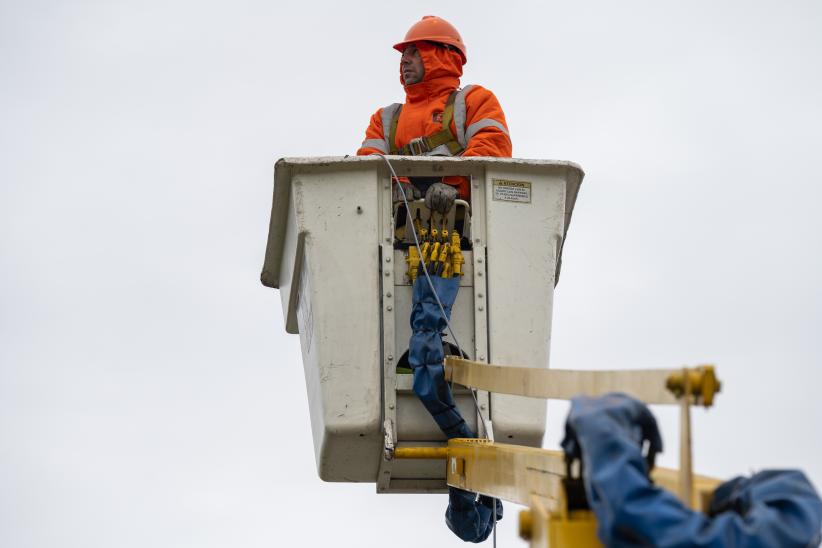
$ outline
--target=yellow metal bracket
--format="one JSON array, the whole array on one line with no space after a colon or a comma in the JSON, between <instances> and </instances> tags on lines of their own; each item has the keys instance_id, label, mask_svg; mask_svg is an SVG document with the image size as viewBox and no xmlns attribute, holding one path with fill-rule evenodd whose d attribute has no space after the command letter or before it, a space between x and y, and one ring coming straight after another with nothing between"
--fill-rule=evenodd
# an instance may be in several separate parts
<instances>
[{"instance_id":1,"label":"yellow metal bracket","mask_svg":"<svg viewBox=\"0 0 822 548\"><path fill-rule=\"evenodd\" d=\"M678 398L687 395L693 396L695 403L710 407L716 394L721 391L721 383L716 376L714 365L703 365L692 368L686 368L682 370L673 372L666 381L666 388L670 391Z\"/></svg>"},{"instance_id":2,"label":"yellow metal bracket","mask_svg":"<svg viewBox=\"0 0 822 548\"><path fill-rule=\"evenodd\" d=\"M531 541L531 547L601 547L596 535L596 521L592 512L585 510L568 511L562 481L566 473L565 455L560 451L497 443L480 439L451 439L446 447L397 447L393 458L404 459L444 459L446 467L446 481L449 486L500 498L530 507L520 515L520 535ZM692 507L704 511L712 493L720 481L701 476L692 476ZM652 472L652 479L656 485L674 492L679 489L680 471L656 467Z\"/></svg>"},{"instance_id":3,"label":"yellow metal bracket","mask_svg":"<svg viewBox=\"0 0 822 548\"><path fill-rule=\"evenodd\" d=\"M694 509L705 511L719 480L693 475L691 454L690 405L711 406L721 386L712 364L690 368L660 370L580 371L491 365L451 356L445 362L446 379L468 387L494 392L548 399L569 399L578 395L596 396L615 391L625 392L647 403L679 405L681 409L680 448L680 470L655 468L651 475L655 484L679 495L684 502ZM530 542L531 548L552 546L601 547L596 535L596 521L592 512L585 510L569 511L562 481L567 471L563 452L513 445L501 444L479 439L453 439L444 447L397 447L393 458L446 459L447 485L529 506L520 514L520 535Z\"/></svg>"},{"instance_id":4,"label":"yellow metal bracket","mask_svg":"<svg viewBox=\"0 0 822 548\"><path fill-rule=\"evenodd\" d=\"M415 447L408 447L402 446L395 449L393 453L393 458L398 459L447 459L448 450L447 447L433 447L429 446Z\"/></svg>"}]
</instances>

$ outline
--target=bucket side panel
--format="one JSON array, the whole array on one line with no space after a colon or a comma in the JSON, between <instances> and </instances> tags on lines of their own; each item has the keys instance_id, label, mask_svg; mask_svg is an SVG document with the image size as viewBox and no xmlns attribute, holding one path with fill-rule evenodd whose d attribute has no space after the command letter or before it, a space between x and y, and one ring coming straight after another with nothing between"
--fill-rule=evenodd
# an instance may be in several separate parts
<instances>
[{"instance_id":1,"label":"bucket side panel","mask_svg":"<svg viewBox=\"0 0 822 548\"><path fill-rule=\"evenodd\" d=\"M303 353L305 374L319 475L325 481L375 481L381 449L379 286L379 269L377 243L377 175L371 170L359 172L295 174L293 183L294 209L298 222L305 230L299 294L295 300Z\"/></svg>"},{"instance_id":2,"label":"bucket side panel","mask_svg":"<svg viewBox=\"0 0 822 548\"><path fill-rule=\"evenodd\" d=\"M514 170L508 171L489 168L486 175L488 320L490 363L546 368L549 362L554 282L557 252L563 232L565 208L565 182L560 174L552 175L542 171ZM492 393L491 410L496 439L501 442L540 446L545 429L547 403L542 400Z\"/></svg>"}]
</instances>

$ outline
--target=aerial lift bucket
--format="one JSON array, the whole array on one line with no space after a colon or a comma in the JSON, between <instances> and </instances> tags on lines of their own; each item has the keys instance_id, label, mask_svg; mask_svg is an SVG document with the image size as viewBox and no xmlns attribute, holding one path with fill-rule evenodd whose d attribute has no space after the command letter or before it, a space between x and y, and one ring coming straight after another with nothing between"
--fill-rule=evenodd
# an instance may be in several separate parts
<instances>
[{"instance_id":1,"label":"aerial lift bucket","mask_svg":"<svg viewBox=\"0 0 822 548\"><path fill-rule=\"evenodd\" d=\"M381 157L289 158L276 162L273 205L261 282L280 291L286 331L300 336L316 461L320 477L326 481L376 482L378 492L445 492L444 462L428 460L391 460L384 457L387 448L407 446L442 446L445 439L412 390L412 376L404 369L410 335L411 281L406 261L409 238L403 219L414 217L422 202L414 203L410 214L397 215L392 203L390 169ZM478 361L548 368L553 294L560 269L562 249L583 173L578 166L570 162L494 158L388 157L398 176L419 177L455 175L470 177L471 199L458 205L444 222L460 231L465 262L451 322L456 339L446 336L456 355L457 341L464 356ZM495 439L519 445L540 446L545 429L546 403L542 400L478 391L475 398L466 388L454 387L455 402L472 430L483 435L482 418L493 421Z\"/></svg>"}]
</instances>

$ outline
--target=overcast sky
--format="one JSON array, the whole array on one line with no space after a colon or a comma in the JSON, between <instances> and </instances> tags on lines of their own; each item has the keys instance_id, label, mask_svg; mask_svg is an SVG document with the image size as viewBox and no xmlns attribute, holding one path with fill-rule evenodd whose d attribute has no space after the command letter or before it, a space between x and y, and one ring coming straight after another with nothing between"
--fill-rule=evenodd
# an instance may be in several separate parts
<instances>
[{"instance_id":1,"label":"overcast sky","mask_svg":"<svg viewBox=\"0 0 822 548\"><path fill-rule=\"evenodd\" d=\"M394 44L422 14L439 14L457 26L469 48L463 83L479 83L494 91L506 111L516 157L573 160L587 171L564 251L563 273L555 297L552 366L564 368L672 367L714 362L725 385L714 410L694 412L695 465L699 472L724 477L769 467L799 467L822 487L822 288L822 5L818 2L381 2L21 1L0 0L0 545L5 548L256 547L309 545L418 547L463 545L443 526L444 496L376 495L374 485L324 484L316 475L298 337L284 332L278 293L259 284L271 202L273 162L283 156L344 155L356 151L373 110L403 98ZM677 411L656 408L668 447L661 464L675 466ZM545 447L556 447L567 406L551 402ZM516 546L516 507L509 504L500 531L500 546Z\"/></svg>"}]
</instances>

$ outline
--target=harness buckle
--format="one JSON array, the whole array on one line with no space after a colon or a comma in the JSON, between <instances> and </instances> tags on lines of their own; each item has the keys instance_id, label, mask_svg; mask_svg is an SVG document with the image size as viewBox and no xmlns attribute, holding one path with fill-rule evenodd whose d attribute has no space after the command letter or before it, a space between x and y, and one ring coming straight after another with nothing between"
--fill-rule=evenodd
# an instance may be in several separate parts
<instances>
[{"instance_id":1,"label":"harness buckle","mask_svg":"<svg viewBox=\"0 0 822 548\"><path fill-rule=\"evenodd\" d=\"M430 151L430 148L424 137L418 137L409 141L408 146L411 155L415 156L422 155Z\"/></svg>"}]
</instances>

